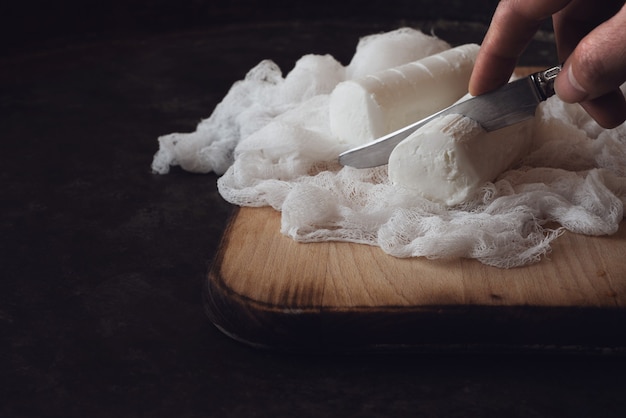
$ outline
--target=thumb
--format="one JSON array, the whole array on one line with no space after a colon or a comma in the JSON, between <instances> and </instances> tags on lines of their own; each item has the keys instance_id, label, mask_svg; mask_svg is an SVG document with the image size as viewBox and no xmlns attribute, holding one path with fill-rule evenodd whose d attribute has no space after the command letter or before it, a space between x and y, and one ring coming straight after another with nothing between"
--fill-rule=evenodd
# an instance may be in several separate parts
<instances>
[{"instance_id":1,"label":"thumb","mask_svg":"<svg viewBox=\"0 0 626 418\"><path fill-rule=\"evenodd\" d=\"M626 100L619 88L626 80L626 32L623 28L626 24L626 5L616 15L596 28L581 40L565 62L563 69L555 81L555 92L564 102L573 103L580 103L590 115L602 126L606 128L613 128L626 120Z\"/></svg>"},{"instance_id":2,"label":"thumb","mask_svg":"<svg viewBox=\"0 0 626 418\"><path fill-rule=\"evenodd\" d=\"M578 103L602 96L619 88L626 80L626 32L624 28L626 24L626 5L617 14L596 28L581 40L566 61L562 72L555 82L555 89L558 95L563 101L571 103Z\"/></svg>"}]
</instances>

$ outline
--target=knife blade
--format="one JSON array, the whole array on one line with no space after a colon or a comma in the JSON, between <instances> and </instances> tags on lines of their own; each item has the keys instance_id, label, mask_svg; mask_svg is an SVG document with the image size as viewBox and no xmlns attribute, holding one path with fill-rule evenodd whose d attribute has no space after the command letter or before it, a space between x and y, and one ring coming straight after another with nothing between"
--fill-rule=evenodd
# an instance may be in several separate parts
<instances>
[{"instance_id":1,"label":"knife blade","mask_svg":"<svg viewBox=\"0 0 626 418\"><path fill-rule=\"evenodd\" d=\"M554 80L561 70L559 65L511 82L496 90L486 94L474 97L446 108L427 117L367 144L346 151L339 155L339 164L346 166L351 166L357 168L368 168L387 164L389 157L395 146L425 124L436 118L450 114L460 114L475 120L487 131L500 129L533 117L538 104L554 94Z\"/></svg>"}]
</instances>

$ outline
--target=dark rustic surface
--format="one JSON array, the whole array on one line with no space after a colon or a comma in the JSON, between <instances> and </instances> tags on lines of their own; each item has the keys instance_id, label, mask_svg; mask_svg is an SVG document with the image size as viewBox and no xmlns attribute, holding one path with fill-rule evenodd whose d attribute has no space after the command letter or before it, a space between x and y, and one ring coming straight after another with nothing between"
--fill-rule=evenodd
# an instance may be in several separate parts
<instances>
[{"instance_id":1,"label":"dark rustic surface","mask_svg":"<svg viewBox=\"0 0 626 418\"><path fill-rule=\"evenodd\" d=\"M153 175L149 167L160 134L192 130L200 119L208 116L232 83L263 58L273 58L287 71L298 57L309 52L332 53L345 62L351 55L358 35L396 27L407 22L369 23L337 19L256 24L248 22L159 33L142 30L123 37L124 29L109 37L94 24L96 36L80 38L78 29L48 37L41 34L52 21L35 13L30 22L44 28L22 28L23 49L5 49L0 62L0 115L2 207L0 233L2 277L0 284L0 417L249 417L338 416L484 417L623 416L626 408L623 358L605 354L595 356L441 353L326 355L276 353L251 349L224 336L206 318L202 304L201 289L231 209L217 194L215 175L193 175L177 170L166 176ZM438 21L442 38L480 40L481 25ZM528 57L530 65L551 58L550 45L538 45ZM149 2L128 2L145 6L138 13L150 13ZM38 2L20 2L20 9L32 5L34 14ZM56 23L70 22L57 10ZM210 1L182 3L209 6Z\"/></svg>"}]
</instances>

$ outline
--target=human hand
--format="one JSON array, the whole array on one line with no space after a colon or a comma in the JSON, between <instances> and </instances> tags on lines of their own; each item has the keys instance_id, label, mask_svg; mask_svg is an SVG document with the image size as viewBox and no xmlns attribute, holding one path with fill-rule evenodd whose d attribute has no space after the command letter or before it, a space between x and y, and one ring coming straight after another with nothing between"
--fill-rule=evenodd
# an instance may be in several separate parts
<instances>
[{"instance_id":1,"label":"human hand","mask_svg":"<svg viewBox=\"0 0 626 418\"><path fill-rule=\"evenodd\" d=\"M619 88L626 80L626 8L624 0L501 0L496 9L491 24L482 44L470 81L469 90L472 95L479 95L498 88L508 81L520 56L538 29L540 22L552 16L559 60L564 63L563 69L555 81L555 93L566 103L579 103L602 127L613 128L626 120L626 100Z\"/></svg>"}]
</instances>

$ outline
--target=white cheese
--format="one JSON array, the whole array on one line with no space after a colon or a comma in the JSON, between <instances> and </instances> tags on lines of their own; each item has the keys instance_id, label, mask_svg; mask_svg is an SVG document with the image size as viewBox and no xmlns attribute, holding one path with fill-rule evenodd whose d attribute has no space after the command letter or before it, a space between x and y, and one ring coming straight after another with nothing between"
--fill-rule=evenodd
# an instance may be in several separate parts
<instances>
[{"instance_id":1,"label":"white cheese","mask_svg":"<svg viewBox=\"0 0 626 418\"><path fill-rule=\"evenodd\" d=\"M436 119L419 129L399 144L390 155L388 170L390 180L394 185L408 189L432 201L452 206L471 200L485 183L495 180L500 174L527 154L531 148L533 120L529 120L495 131L487 132L475 121L461 115L452 114Z\"/></svg>"},{"instance_id":2,"label":"white cheese","mask_svg":"<svg viewBox=\"0 0 626 418\"><path fill-rule=\"evenodd\" d=\"M418 60L451 48L448 43L433 36L427 35L416 29L405 27L393 31L379 34L368 35L360 39L355 53L346 69L347 79L353 79Z\"/></svg>"},{"instance_id":3,"label":"white cheese","mask_svg":"<svg viewBox=\"0 0 626 418\"><path fill-rule=\"evenodd\" d=\"M467 93L469 79L479 47L475 44L467 44L406 64L353 80L349 80L339 83L332 92L329 107L331 132L340 142L356 145L360 145L369 142L432 114L450 105Z\"/></svg>"}]
</instances>

